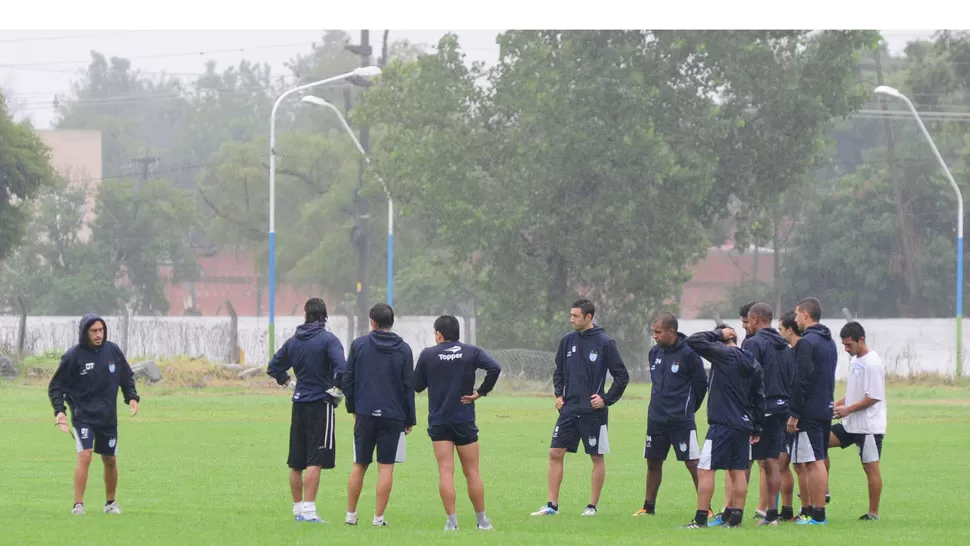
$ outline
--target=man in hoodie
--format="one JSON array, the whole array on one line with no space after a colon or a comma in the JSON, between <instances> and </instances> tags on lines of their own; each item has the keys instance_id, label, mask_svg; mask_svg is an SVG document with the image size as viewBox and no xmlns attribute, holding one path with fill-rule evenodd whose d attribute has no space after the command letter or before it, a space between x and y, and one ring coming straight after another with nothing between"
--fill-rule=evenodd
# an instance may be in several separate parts
<instances>
[{"instance_id":1,"label":"man in hoodie","mask_svg":"<svg viewBox=\"0 0 970 546\"><path fill-rule=\"evenodd\" d=\"M49 398L54 410L56 425L64 432L73 432L77 452L77 462L74 474L74 502L72 513L79 516L85 513L83 501L93 452L102 456L106 496L105 513L120 514L120 509L116 501L118 474L116 455L118 446L117 403L119 387L133 417L137 414L140 398L137 393L133 373L121 349L107 338L106 322L96 314L85 314L80 321L78 343L63 354L59 365L49 384ZM70 429L67 421L65 402L72 412Z\"/></svg>"},{"instance_id":2,"label":"man in hoodie","mask_svg":"<svg viewBox=\"0 0 970 546\"><path fill-rule=\"evenodd\" d=\"M297 327L295 335L286 341L276 353L269 364L267 374L272 377L282 386L287 385L291 379L287 371L292 368L297 377L292 403L288 461L289 479L293 501L293 514L296 521L323 523L316 512L315 499L319 486L321 470L335 468L335 427L334 410L339 401L333 390L346 366L343 346L336 336L325 329L328 313L325 302L318 298L311 298L305 304L305 323Z\"/></svg>"},{"instance_id":3,"label":"man in hoodie","mask_svg":"<svg viewBox=\"0 0 970 546\"><path fill-rule=\"evenodd\" d=\"M536 516L554 515L558 513L558 500L563 474L565 452L575 453L581 440L592 461L591 496L582 516L595 516L606 472L604 455L610 452L607 428L609 407L620 399L629 381L628 373L617 349L615 341L593 322L595 307L589 300L580 299L571 306L570 321L574 331L564 336L559 345L555 359L556 365L553 380L556 400L555 405L560 414L553 432L549 454L548 487L548 503L531 515ZM607 370L614 379L608 393L605 389Z\"/></svg>"},{"instance_id":4,"label":"man in hoodie","mask_svg":"<svg viewBox=\"0 0 970 546\"><path fill-rule=\"evenodd\" d=\"M788 449L793 435L787 432L787 424L786 422L785 443L785 450L780 454L781 474L782 482L780 494L781 510L780 517L781 521L794 521L793 505L794 497L795 478L792 474ZM794 311L789 311L780 317L778 330L781 336L787 341L792 360L794 363L795 348L801 336L796 320ZM797 475L797 479L800 491L805 489L803 485L804 477L799 466ZM800 515L808 515L803 506Z\"/></svg>"},{"instance_id":5,"label":"man in hoodie","mask_svg":"<svg viewBox=\"0 0 970 546\"><path fill-rule=\"evenodd\" d=\"M758 525L776 525L779 517L776 501L781 485L781 467L780 454L786 450L785 440L791 384L794 370L794 358L786 340L771 325L773 318L773 309L767 304L759 302L750 308L748 316L749 329L755 333L746 338L741 347L749 352L763 368L766 400L764 429L760 437L760 441L752 446L752 459L759 462L762 483L767 485L760 490L759 502L762 518Z\"/></svg>"},{"instance_id":6,"label":"man in hoodie","mask_svg":"<svg viewBox=\"0 0 970 546\"><path fill-rule=\"evenodd\" d=\"M475 401L487 395L494 387L501 373L501 366L485 351L475 346L459 342L460 326L456 316L442 315L434 323L435 346L424 349L418 359L414 380L414 392L421 392L427 388L429 404L428 429L439 471L439 491L446 513L446 531L458 530L454 480L454 453L457 452L467 483L468 494L475 510L478 530L493 530L485 511L485 493L479 470L478 428L475 423ZM478 389L474 389L476 370L484 370L487 374Z\"/></svg>"},{"instance_id":7,"label":"man in hoodie","mask_svg":"<svg viewBox=\"0 0 970 546\"><path fill-rule=\"evenodd\" d=\"M753 301L739 307L739 317L745 334L745 338L755 335L755 331L751 327L748 316L751 308L759 302ZM743 343L743 339L738 341Z\"/></svg>"},{"instance_id":8,"label":"man in hoodie","mask_svg":"<svg viewBox=\"0 0 970 546\"><path fill-rule=\"evenodd\" d=\"M796 321L803 334L796 346L795 357L795 374L789 406L790 416L787 425L787 431L794 436L790 439L789 452L792 463L802 466L805 477L806 490L801 491L802 501L812 516L799 518L795 523L806 525L822 525L826 524L825 499L828 488L828 477L825 465L834 407L834 388L838 351L828 328L819 324L822 310L820 302L814 298L805 298L796 305Z\"/></svg>"},{"instance_id":9,"label":"man in hoodie","mask_svg":"<svg viewBox=\"0 0 970 546\"><path fill-rule=\"evenodd\" d=\"M354 462L348 484L348 505L345 524L357 525L357 506L367 469L371 463L376 448L378 468L377 496L373 526L387 527L384 515L392 488L394 464L405 460L405 437L416 423L415 408L415 396L412 380L414 366L412 350L402 338L390 331L394 323L394 311L388 304L380 303L373 306L370 311L371 332L354 340L350 349L346 372L343 377L343 391L346 397L346 410L354 416Z\"/></svg>"},{"instance_id":10,"label":"man in hoodie","mask_svg":"<svg viewBox=\"0 0 970 546\"><path fill-rule=\"evenodd\" d=\"M684 462L697 490L697 466L700 453L696 430L695 413L701 406L707 391L707 377L702 360L686 343L687 336L679 331L678 319L670 313L663 313L656 318L652 325L653 337L656 344L650 349L649 356L652 389L648 412L647 431L644 456L647 460L646 496L643 507L632 515L638 516L655 514L657 496L662 479L662 466L672 446L678 461Z\"/></svg>"},{"instance_id":11,"label":"man in hoodie","mask_svg":"<svg viewBox=\"0 0 970 546\"><path fill-rule=\"evenodd\" d=\"M764 392L762 368L749 352L737 347L737 336L733 329L721 324L715 331L697 333L687 338L687 345L711 363L707 412L709 426L698 465L698 500L695 518L684 527L697 528L708 526L708 512L714 491L716 470L725 470L731 474L733 490L724 511L725 527L737 527L741 525L747 490L746 472L750 464L750 446L759 441L764 421Z\"/></svg>"}]
</instances>

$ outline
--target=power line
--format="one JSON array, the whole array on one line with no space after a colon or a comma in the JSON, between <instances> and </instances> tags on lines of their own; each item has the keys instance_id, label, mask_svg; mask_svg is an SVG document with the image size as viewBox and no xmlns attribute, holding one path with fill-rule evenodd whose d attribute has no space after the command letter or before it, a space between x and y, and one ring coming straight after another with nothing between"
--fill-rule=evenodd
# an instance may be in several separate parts
<instances>
[{"instance_id":1,"label":"power line","mask_svg":"<svg viewBox=\"0 0 970 546\"><path fill-rule=\"evenodd\" d=\"M139 32L153 32L150 30L115 30L113 31L105 31L82 34L61 35L23 38L0 39L0 43L16 43L40 41L47 41L62 40L78 38L84 38L108 35L121 34L127 34Z\"/></svg>"}]
</instances>

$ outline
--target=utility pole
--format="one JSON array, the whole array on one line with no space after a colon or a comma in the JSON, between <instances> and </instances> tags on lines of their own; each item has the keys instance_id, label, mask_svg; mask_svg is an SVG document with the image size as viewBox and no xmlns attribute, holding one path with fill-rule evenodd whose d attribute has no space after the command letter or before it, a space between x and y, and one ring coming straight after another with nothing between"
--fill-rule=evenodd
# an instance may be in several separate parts
<instances>
[{"instance_id":1,"label":"utility pole","mask_svg":"<svg viewBox=\"0 0 970 546\"><path fill-rule=\"evenodd\" d=\"M142 167L142 171L140 181L143 183L147 181L149 176L149 168L153 165L158 162L160 158L152 156L143 156L139 157L131 158L131 162L138 164Z\"/></svg>"},{"instance_id":2,"label":"utility pole","mask_svg":"<svg viewBox=\"0 0 970 546\"><path fill-rule=\"evenodd\" d=\"M366 164L362 157L359 162L359 177L358 186L355 192L355 202L357 206L356 222L352 234L353 242L357 252L357 336L365 335L369 329L369 300L368 259L370 219L368 203L361 193L363 188L364 172ZM370 45L369 30L360 30L360 44L345 46L348 50L361 57L361 66L365 67L371 64L372 49ZM370 152L369 135L369 130L368 126L360 125L359 130L359 141L366 154Z\"/></svg>"}]
</instances>

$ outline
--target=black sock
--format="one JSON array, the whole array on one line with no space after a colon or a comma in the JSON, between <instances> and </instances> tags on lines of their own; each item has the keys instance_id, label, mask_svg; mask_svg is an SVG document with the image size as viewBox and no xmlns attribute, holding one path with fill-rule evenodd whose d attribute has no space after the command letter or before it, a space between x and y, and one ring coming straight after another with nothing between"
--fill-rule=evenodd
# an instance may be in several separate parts
<instances>
[{"instance_id":1,"label":"black sock","mask_svg":"<svg viewBox=\"0 0 970 546\"><path fill-rule=\"evenodd\" d=\"M773 508L766 511L765 519L769 522L775 521L778 519L779 515L777 510Z\"/></svg>"},{"instance_id":2,"label":"black sock","mask_svg":"<svg viewBox=\"0 0 970 546\"><path fill-rule=\"evenodd\" d=\"M790 520L794 518L793 507L789 506L783 506L781 512L781 519L786 520Z\"/></svg>"},{"instance_id":3,"label":"black sock","mask_svg":"<svg viewBox=\"0 0 970 546\"><path fill-rule=\"evenodd\" d=\"M548 503L547 501L547 506L558 512L558 504L554 504L553 502L549 501Z\"/></svg>"},{"instance_id":4,"label":"black sock","mask_svg":"<svg viewBox=\"0 0 970 546\"><path fill-rule=\"evenodd\" d=\"M728 516L727 523L730 525L741 525L743 518L743 509L727 509Z\"/></svg>"},{"instance_id":5,"label":"black sock","mask_svg":"<svg viewBox=\"0 0 970 546\"><path fill-rule=\"evenodd\" d=\"M805 505L801 507L801 509L799 517L803 516L807 516L811 517L813 514L813 507Z\"/></svg>"},{"instance_id":6,"label":"black sock","mask_svg":"<svg viewBox=\"0 0 970 546\"><path fill-rule=\"evenodd\" d=\"M596 509L596 505L592 504L587 504L586 508L588 509L591 508L595 510Z\"/></svg>"},{"instance_id":7,"label":"black sock","mask_svg":"<svg viewBox=\"0 0 970 546\"><path fill-rule=\"evenodd\" d=\"M697 510L695 515L694 522L701 526L706 526L708 521L708 510Z\"/></svg>"},{"instance_id":8,"label":"black sock","mask_svg":"<svg viewBox=\"0 0 970 546\"><path fill-rule=\"evenodd\" d=\"M105 504L106 506L111 504L115 502L113 499L111 500L107 500Z\"/></svg>"},{"instance_id":9,"label":"black sock","mask_svg":"<svg viewBox=\"0 0 970 546\"><path fill-rule=\"evenodd\" d=\"M646 512L651 514L655 513L655 501L653 501L645 500L644 505L643 503L643 508Z\"/></svg>"},{"instance_id":10,"label":"black sock","mask_svg":"<svg viewBox=\"0 0 970 546\"><path fill-rule=\"evenodd\" d=\"M77 502L72 506L83 506L83 502Z\"/></svg>"},{"instance_id":11,"label":"black sock","mask_svg":"<svg viewBox=\"0 0 970 546\"><path fill-rule=\"evenodd\" d=\"M813 518L817 521L821 522L826 520L825 506L814 509Z\"/></svg>"}]
</instances>

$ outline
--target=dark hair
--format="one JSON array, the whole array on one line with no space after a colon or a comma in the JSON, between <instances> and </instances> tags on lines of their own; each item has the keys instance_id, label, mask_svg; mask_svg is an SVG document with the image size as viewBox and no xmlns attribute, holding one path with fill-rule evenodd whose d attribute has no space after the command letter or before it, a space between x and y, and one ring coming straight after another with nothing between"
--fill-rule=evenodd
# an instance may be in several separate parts
<instances>
[{"instance_id":1,"label":"dark hair","mask_svg":"<svg viewBox=\"0 0 970 546\"><path fill-rule=\"evenodd\" d=\"M801 337L802 333L798 326L796 320L796 316L794 311L790 311L782 315L779 320L781 326L790 330L798 336Z\"/></svg>"},{"instance_id":2,"label":"dark hair","mask_svg":"<svg viewBox=\"0 0 970 546\"><path fill-rule=\"evenodd\" d=\"M770 323L773 318L773 311L770 305L765 303L759 302L752 306L751 306L748 312L748 316L753 314L766 321Z\"/></svg>"},{"instance_id":3,"label":"dark hair","mask_svg":"<svg viewBox=\"0 0 970 546\"><path fill-rule=\"evenodd\" d=\"M456 317L449 315L442 315L435 320L434 325L434 330L442 335L445 341L456 342L460 339L460 324Z\"/></svg>"},{"instance_id":4,"label":"dark hair","mask_svg":"<svg viewBox=\"0 0 970 546\"><path fill-rule=\"evenodd\" d=\"M728 324L720 323L716 325L715 330L722 330L726 329L731 328ZM737 338L738 337L735 336L731 337L726 340L721 340L725 343L730 342L728 341L733 341L737 344Z\"/></svg>"},{"instance_id":5,"label":"dark hair","mask_svg":"<svg viewBox=\"0 0 970 546\"><path fill-rule=\"evenodd\" d=\"M587 299L579 299L573 303L571 308L579 308L583 314L583 316L589 315L594 316L595 314L595 307L592 302Z\"/></svg>"},{"instance_id":6,"label":"dark hair","mask_svg":"<svg viewBox=\"0 0 970 546\"><path fill-rule=\"evenodd\" d=\"M324 300L315 297L308 299L304 306L305 316L305 323L307 324L320 322L325 325L328 319L328 312Z\"/></svg>"},{"instance_id":7,"label":"dark hair","mask_svg":"<svg viewBox=\"0 0 970 546\"><path fill-rule=\"evenodd\" d=\"M840 337L844 339L848 338L857 342L865 338L865 331L861 324L854 321L852 321L845 324L840 331Z\"/></svg>"},{"instance_id":8,"label":"dark hair","mask_svg":"<svg viewBox=\"0 0 970 546\"><path fill-rule=\"evenodd\" d=\"M751 307L757 303L756 301L752 301L743 305L739 308L739 317L746 319L749 311Z\"/></svg>"},{"instance_id":9,"label":"dark hair","mask_svg":"<svg viewBox=\"0 0 970 546\"><path fill-rule=\"evenodd\" d=\"M811 317L813 321L817 322L821 320L822 306L818 299L812 297L808 297L799 301L796 306L796 310L800 310L806 312Z\"/></svg>"},{"instance_id":10,"label":"dark hair","mask_svg":"<svg viewBox=\"0 0 970 546\"><path fill-rule=\"evenodd\" d=\"M661 327L665 330L671 330L678 331L679 327L679 323L677 318L671 313L666 312L659 314L653 323L660 323Z\"/></svg>"},{"instance_id":11,"label":"dark hair","mask_svg":"<svg viewBox=\"0 0 970 546\"><path fill-rule=\"evenodd\" d=\"M374 321L379 329L388 329L392 327L394 323L394 312L391 306L390 306L385 303L378 303L371 308L369 314L369 318Z\"/></svg>"}]
</instances>

